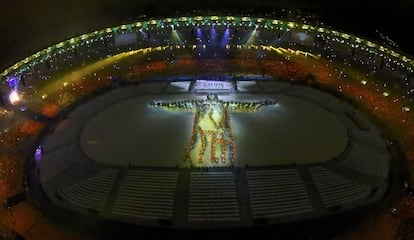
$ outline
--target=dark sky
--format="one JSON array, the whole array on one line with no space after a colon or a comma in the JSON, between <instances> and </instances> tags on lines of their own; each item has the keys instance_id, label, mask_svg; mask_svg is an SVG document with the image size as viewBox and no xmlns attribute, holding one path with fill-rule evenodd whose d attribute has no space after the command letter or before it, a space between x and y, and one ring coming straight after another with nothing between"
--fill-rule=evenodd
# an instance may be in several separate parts
<instances>
[{"instance_id":1,"label":"dark sky","mask_svg":"<svg viewBox=\"0 0 414 240\"><path fill-rule=\"evenodd\" d=\"M256 9L267 11L276 8L303 8L322 13L327 24L349 32L356 32L369 37L378 29L388 34L392 39L397 41L403 50L414 55L414 48L410 44L411 40L405 30L411 30L411 26L414 22L414 1L406 0L387 1L383 0L373 1L354 0L332 1L315 0L313 1L297 0L180 0L44 0L15 0L11 1L3 1L0 16L0 70L27 56L54 43L62 40L66 37L133 20L142 14L155 15L172 15L178 10L182 12L191 9L229 9Z\"/></svg>"}]
</instances>

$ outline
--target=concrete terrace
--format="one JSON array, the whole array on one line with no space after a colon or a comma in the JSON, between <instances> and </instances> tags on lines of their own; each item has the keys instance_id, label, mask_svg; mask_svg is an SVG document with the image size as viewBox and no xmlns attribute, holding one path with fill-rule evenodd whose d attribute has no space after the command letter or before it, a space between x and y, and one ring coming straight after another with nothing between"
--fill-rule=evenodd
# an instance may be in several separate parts
<instances>
[{"instance_id":1,"label":"concrete terrace","mask_svg":"<svg viewBox=\"0 0 414 240\"><path fill-rule=\"evenodd\" d=\"M265 129L254 129L270 141L282 136L278 143L282 146L266 148L260 145L243 143L249 139L239 122L244 120L235 113L232 123L236 133L236 147L244 146L238 152L236 164L229 168L180 168L181 155L190 134L193 115L180 113L172 118L167 118L159 113L140 114L131 110L140 108L144 111L152 111L143 103L160 96L165 99L204 98L204 95L194 95L191 91L191 83L153 83L116 89L78 107L50 133L45 137L43 158L39 164L40 179L47 196L58 206L86 214L138 224L156 226L169 226L181 228L197 228L236 227L290 222L326 216L378 201L386 191L391 154L386 150L387 144L376 127L350 106L327 94L311 88L270 81L257 80L250 83L254 91L244 88L218 96L224 99L244 99L272 97L280 100L280 104L289 110L292 117L277 123L285 128L295 117L301 120L300 110L307 109L308 124L302 125L300 131L291 133L295 137L289 138L289 131L284 135L271 132L267 137ZM90 123L103 113L105 118L140 119L148 118L148 125L143 122L134 123L144 137L139 145L130 145L121 138L93 151L84 144L97 144L84 136ZM328 131L317 136L326 142L339 137L336 150L325 155L312 154L289 158L289 152L297 152L296 146L288 146L293 143L305 150L315 141L309 128L318 132ZM262 125L271 124L275 119L264 110L257 118L263 121ZM153 127L166 127L156 121L162 118L174 126L165 133ZM116 133L121 127L110 124L100 128L98 140L105 139L102 129L114 128ZM133 122L126 121L124 128L131 129ZM322 118L326 121L317 126L313 123ZM112 108L125 102L129 103L123 108ZM317 148L311 146L309 152L318 152ZM136 153L134 158L125 153L131 147L129 154ZM290 105L288 100L302 103ZM113 147L124 145L124 150ZM125 131L118 136L127 136ZM106 148L108 153L99 153ZM116 112L105 112L109 108ZM151 147L155 144L164 148ZM185 89L177 91L176 87ZM279 116L285 112L278 111ZM319 150L326 153L325 149Z\"/></svg>"}]
</instances>

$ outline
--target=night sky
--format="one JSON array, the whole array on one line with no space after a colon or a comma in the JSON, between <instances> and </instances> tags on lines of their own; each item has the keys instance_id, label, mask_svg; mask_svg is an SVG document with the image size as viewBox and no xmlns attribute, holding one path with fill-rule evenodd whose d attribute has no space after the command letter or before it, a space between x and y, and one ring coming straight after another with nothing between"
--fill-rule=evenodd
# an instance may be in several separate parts
<instances>
[{"instance_id":1,"label":"night sky","mask_svg":"<svg viewBox=\"0 0 414 240\"><path fill-rule=\"evenodd\" d=\"M312 1L298 0L196 0L189 1L185 0L78 0L63 1L59 0L14 0L12 1L3 1L0 16L0 69L4 68L39 50L72 36L114 25L135 20L141 15L156 16L166 16L192 9L211 10L221 10L227 12L238 10L255 9L252 11L268 11L279 8L302 8L321 14L323 22L340 30L356 33L361 36L373 39L378 38L374 31L377 29L388 35L393 40L397 42L402 50L414 56L414 48L406 30L411 30L414 22L414 1L406 0L384 1L386 0L370 1L357 0L329 1L316 0Z\"/></svg>"}]
</instances>

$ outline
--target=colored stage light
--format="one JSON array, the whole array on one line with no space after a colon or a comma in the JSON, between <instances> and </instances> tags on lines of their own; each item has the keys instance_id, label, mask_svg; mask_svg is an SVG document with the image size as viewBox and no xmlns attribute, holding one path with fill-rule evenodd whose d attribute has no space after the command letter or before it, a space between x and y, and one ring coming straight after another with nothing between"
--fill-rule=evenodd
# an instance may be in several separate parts
<instances>
[{"instance_id":1,"label":"colored stage light","mask_svg":"<svg viewBox=\"0 0 414 240\"><path fill-rule=\"evenodd\" d=\"M16 104L17 103L21 100L21 98L17 90L14 90L10 92L9 96L9 100L12 105Z\"/></svg>"},{"instance_id":2,"label":"colored stage light","mask_svg":"<svg viewBox=\"0 0 414 240\"><path fill-rule=\"evenodd\" d=\"M228 28L227 27L223 35L223 37L221 42L221 46L225 47L226 46L229 44L230 36L230 29Z\"/></svg>"},{"instance_id":3,"label":"colored stage light","mask_svg":"<svg viewBox=\"0 0 414 240\"><path fill-rule=\"evenodd\" d=\"M42 156L42 147L40 146L38 146L35 151L34 158L37 162L38 161L41 160Z\"/></svg>"}]
</instances>

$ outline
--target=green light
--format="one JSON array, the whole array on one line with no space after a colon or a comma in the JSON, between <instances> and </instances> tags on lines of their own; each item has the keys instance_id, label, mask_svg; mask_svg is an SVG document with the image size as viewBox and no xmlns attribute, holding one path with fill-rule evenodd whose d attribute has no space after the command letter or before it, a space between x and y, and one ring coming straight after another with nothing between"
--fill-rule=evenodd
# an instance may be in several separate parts
<instances>
[{"instance_id":1,"label":"green light","mask_svg":"<svg viewBox=\"0 0 414 240\"><path fill-rule=\"evenodd\" d=\"M57 43L56 47L59 48L63 47L65 45L64 42L62 42L58 44Z\"/></svg>"},{"instance_id":2,"label":"green light","mask_svg":"<svg viewBox=\"0 0 414 240\"><path fill-rule=\"evenodd\" d=\"M145 28L147 24L157 25L154 27L163 28L162 22L182 22L186 25L196 23L193 21L200 21L201 25L209 24L213 21L222 21L216 24L226 24L226 21L233 21L234 26L239 26L243 23L252 22L257 23L266 28L270 24L279 26L282 31L286 26L290 28L300 28L306 30L314 30L323 33L328 37L331 35L335 36L339 36L345 39L349 39L352 38L357 47L363 42L369 47L377 49L377 51L365 47L360 49L373 52L372 53L379 55L378 50L399 60L395 63L409 70L413 68L414 64L414 60L387 48L351 35L333 30L313 26L305 24L301 24L294 22L289 22L285 23L282 21L277 19L253 18L248 17L220 16L197 16L193 18L191 17L182 16L177 18L167 18L163 20L149 20L146 22L138 22L127 25L125 24L82 35L49 47L26 58L6 69L1 74L1 76L6 76L16 70L20 71L24 71L23 66L33 66L36 64L31 62L40 57L46 57L56 54L53 52L67 45L72 48L78 47L79 46L74 44L80 40L85 40L97 36L98 34L110 36L111 33L120 29L124 30L136 27L138 28L143 27ZM174 36L178 44L180 42L179 37Z\"/></svg>"}]
</instances>

